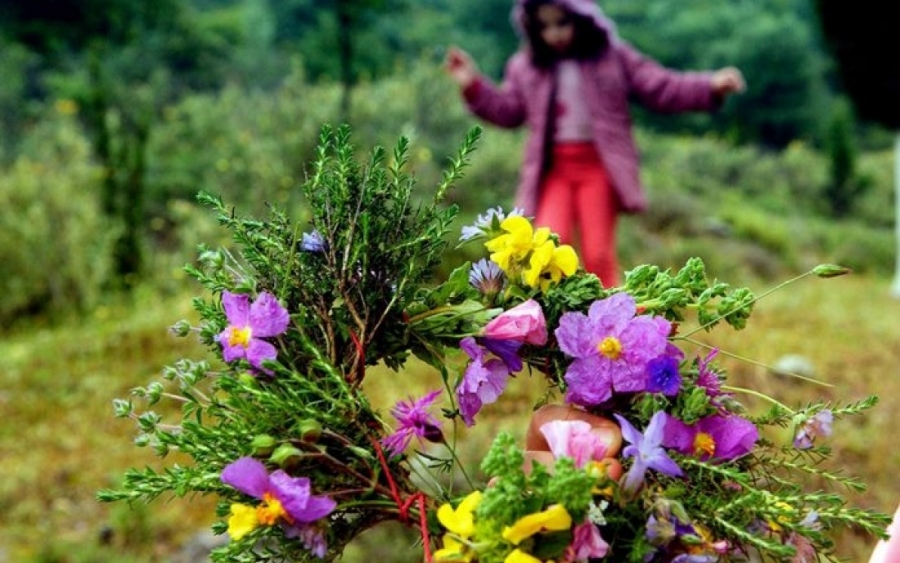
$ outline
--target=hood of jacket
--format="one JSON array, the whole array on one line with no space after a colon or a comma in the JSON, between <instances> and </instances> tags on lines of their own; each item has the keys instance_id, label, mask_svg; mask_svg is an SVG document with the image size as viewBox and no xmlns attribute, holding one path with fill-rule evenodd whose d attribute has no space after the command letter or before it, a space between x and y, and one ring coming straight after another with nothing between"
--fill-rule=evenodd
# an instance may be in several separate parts
<instances>
[{"instance_id":1,"label":"hood of jacket","mask_svg":"<svg viewBox=\"0 0 900 563\"><path fill-rule=\"evenodd\" d=\"M595 0L548 0L548 2L580 16L587 18L598 29L605 33L611 42L616 36L615 24L603 12ZM534 0L516 0L510 18L513 26L520 37L525 37L525 12L524 7L526 3Z\"/></svg>"}]
</instances>

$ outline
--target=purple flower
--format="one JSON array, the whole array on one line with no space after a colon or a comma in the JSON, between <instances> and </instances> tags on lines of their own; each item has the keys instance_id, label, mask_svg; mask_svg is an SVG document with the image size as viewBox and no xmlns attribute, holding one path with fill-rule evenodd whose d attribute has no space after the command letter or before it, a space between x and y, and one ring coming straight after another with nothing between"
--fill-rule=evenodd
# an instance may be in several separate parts
<instances>
[{"instance_id":1,"label":"purple flower","mask_svg":"<svg viewBox=\"0 0 900 563\"><path fill-rule=\"evenodd\" d=\"M821 437L828 437L832 434L833 412L829 409L825 409L805 420L795 436L793 443L794 447L800 449L808 449L812 447L816 438Z\"/></svg>"},{"instance_id":2,"label":"purple flower","mask_svg":"<svg viewBox=\"0 0 900 563\"><path fill-rule=\"evenodd\" d=\"M471 427L474 423L474 417L484 404L494 403L504 391L510 372L509 368L505 362L498 358L486 358L486 349L478 345L473 337L467 337L461 341L460 346L471 358L462 381L456 391L461 415L466 425Z\"/></svg>"},{"instance_id":3,"label":"purple flower","mask_svg":"<svg viewBox=\"0 0 900 563\"><path fill-rule=\"evenodd\" d=\"M229 521L229 532L236 528L242 536L250 528L261 525L272 525L279 524L285 527L291 537L298 536L312 552L320 557L324 556L325 546L324 538L311 526L317 521L329 515L336 508L336 502L326 495L312 495L309 479L304 477L294 478L280 469L269 474L262 462L250 457L242 457L225 467L221 475L222 482L233 487L243 493L261 501L260 505L247 518L247 511L235 511L233 506L234 521Z\"/></svg>"},{"instance_id":4,"label":"purple flower","mask_svg":"<svg viewBox=\"0 0 900 563\"><path fill-rule=\"evenodd\" d=\"M496 295L502 291L506 283L506 279L505 275L498 265L494 262L483 258L474 264L470 270L469 281L472 286L477 289L483 294L489 296Z\"/></svg>"},{"instance_id":5,"label":"purple flower","mask_svg":"<svg viewBox=\"0 0 900 563\"><path fill-rule=\"evenodd\" d=\"M648 381L646 390L651 393L661 393L666 396L676 396L680 390L682 379L679 369L679 362L677 358L670 356L661 356L650 361L647 366Z\"/></svg>"},{"instance_id":6,"label":"purple flower","mask_svg":"<svg viewBox=\"0 0 900 563\"><path fill-rule=\"evenodd\" d=\"M514 340L500 340L488 338L478 338L477 341L488 351L504 362L509 372L512 373L520 371L523 366L523 362L518 354L518 350L522 347L522 343Z\"/></svg>"},{"instance_id":7,"label":"purple flower","mask_svg":"<svg viewBox=\"0 0 900 563\"><path fill-rule=\"evenodd\" d=\"M413 436L434 442L440 442L442 438L440 423L433 415L429 413L428 409L440 394L442 390L436 390L417 400L403 401L398 401L391 412L398 422L398 429L391 435L382 440L382 444L393 455L400 455L407 447Z\"/></svg>"},{"instance_id":8,"label":"purple flower","mask_svg":"<svg viewBox=\"0 0 900 563\"><path fill-rule=\"evenodd\" d=\"M669 353L667 338L671 329L670 323L661 317L636 316L636 305L633 297L625 293L618 293L592 304L587 315L575 311L563 314L555 333L561 350L569 356L575 358L568 368L565 377L568 387L567 402L587 406L595 406L610 399L613 393L638 392L646 389L648 376L647 367L652 360Z\"/></svg>"},{"instance_id":9,"label":"purple flower","mask_svg":"<svg viewBox=\"0 0 900 563\"><path fill-rule=\"evenodd\" d=\"M302 239L300 245L301 250L308 252L317 253L324 252L326 248L326 243L321 233L317 230L313 230L311 233L302 233Z\"/></svg>"},{"instance_id":10,"label":"purple flower","mask_svg":"<svg viewBox=\"0 0 900 563\"><path fill-rule=\"evenodd\" d=\"M759 437L758 429L752 422L736 415L725 416L715 415L706 417L691 425L671 416L666 415L663 444L684 454L695 456L705 460L714 459L727 461L741 457L751 451Z\"/></svg>"},{"instance_id":11,"label":"purple flower","mask_svg":"<svg viewBox=\"0 0 900 563\"><path fill-rule=\"evenodd\" d=\"M723 394L721 390L721 381L716 372L711 369L710 364L719 351L718 349L713 349L702 359L697 359L698 370L697 381L697 385L705 389L708 397L715 398Z\"/></svg>"},{"instance_id":12,"label":"purple flower","mask_svg":"<svg viewBox=\"0 0 900 563\"><path fill-rule=\"evenodd\" d=\"M245 359L255 368L270 373L261 367L264 361L277 358L277 352L273 344L261 339L276 336L286 332L289 322L289 315L272 294L265 292L260 293L252 305L247 294L234 294L225 290L221 298L229 326L215 338L223 347L223 358L227 363L240 359Z\"/></svg>"},{"instance_id":13,"label":"purple flower","mask_svg":"<svg viewBox=\"0 0 900 563\"><path fill-rule=\"evenodd\" d=\"M619 422L624 440L631 444L622 451L623 457L633 457L633 463L625 477L624 490L634 493L643 485L647 469L653 469L671 477L680 477L683 473L676 463L667 455L662 446L666 415L664 411L659 411L653 415L643 434L637 430L624 418L616 413L615 417Z\"/></svg>"}]
</instances>

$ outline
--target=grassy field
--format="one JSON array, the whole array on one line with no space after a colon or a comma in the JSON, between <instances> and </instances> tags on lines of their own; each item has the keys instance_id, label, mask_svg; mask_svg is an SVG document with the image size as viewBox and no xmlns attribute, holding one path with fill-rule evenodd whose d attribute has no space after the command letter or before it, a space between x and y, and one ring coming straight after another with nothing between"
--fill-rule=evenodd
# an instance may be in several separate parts
<instances>
[{"instance_id":1,"label":"grassy field","mask_svg":"<svg viewBox=\"0 0 900 563\"><path fill-rule=\"evenodd\" d=\"M150 506L101 505L93 499L97 489L116 485L126 467L161 463L150 452L133 446L133 425L112 417L112 400L153 379L163 367L182 357L205 358L205 350L189 339L174 339L165 329L175 321L192 316L189 294L164 298L138 294L132 302L100 309L88 318L76 319L53 328L32 327L5 335L0 343L0 460L3 468L0 480L0 563L169 562L179 546L213 522L213 505L210 499L160 499ZM868 491L850 498L858 506L892 512L900 497L894 474L900 458L891 429L900 421L900 300L890 299L886 279L850 275L832 280L807 279L760 300L747 329L737 333L726 327L700 338L723 349L720 364L732 373L731 384L763 391L790 405L817 400L852 401L876 393L882 400L866 417L836 422L833 440L836 464L848 474L857 475L870 486ZM500 402L485 408L485 419L466 435L460 454L474 465L492 435L502 428L521 436L531 402L544 390L540 381L521 375ZM377 371L369 376L368 390L375 404L387 407L397 398L436 387L438 375L414 363L400 376ZM764 367L791 353L809 359L822 385L776 375ZM839 535L840 553L852 561L864 561L873 541L850 530ZM415 551L403 540L394 543L400 553L382 559L415 561ZM350 551L344 561L356 561L355 551L370 551L368 547ZM688 354L698 351L692 344L684 346ZM761 294L767 287L750 288Z\"/></svg>"}]
</instances>

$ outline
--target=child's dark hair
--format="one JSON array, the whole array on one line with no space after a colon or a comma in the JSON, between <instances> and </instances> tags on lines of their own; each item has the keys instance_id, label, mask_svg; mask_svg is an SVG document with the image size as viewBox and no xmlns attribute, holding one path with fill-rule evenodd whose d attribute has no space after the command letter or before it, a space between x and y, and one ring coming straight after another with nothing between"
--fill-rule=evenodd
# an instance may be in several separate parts
<instances>
[{"instance_id":1,"label":"child's dark hair","mask_svg":"<svg viewBox=\"0 0 900 563\"><path fill-rule=\"evenodd\" d=\"M568 56L579 60L597 58L604 52L610 42L605 31L597 28L590 19L581 15L567 11L574 25L574 33L573 42L569 49ZM558 53L547 45L541 37L541 28L537 18L538 7L549 4L554 4L553 0L527 0L524 4L524 17L523 26L529 42L533 64L540 68L549 68L555 65L560 57Z\"/></svg>"}]
</instances>

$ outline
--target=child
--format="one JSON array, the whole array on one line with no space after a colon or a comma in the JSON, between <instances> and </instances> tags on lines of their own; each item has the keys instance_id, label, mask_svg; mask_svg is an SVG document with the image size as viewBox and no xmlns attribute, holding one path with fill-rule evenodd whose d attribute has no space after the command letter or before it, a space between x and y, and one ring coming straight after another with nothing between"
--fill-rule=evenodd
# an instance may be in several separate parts
<instances>
[{"instance_id":1,"label":"child","mask_svg":"<svg viewBox=\"0 0 900 563\"><path fill-rule=\"evenodd\" d=\"M502 127L512 128L525 125L530 129L514 205L535 218L535 224L548 227L570 245L577 231L584 268L597 275L606 287L620 284L615 237L616 218L619 212L634 213L645 210L647 203L639 178L638 155L631 129L629 102L633 98L650 109L662 112L714 111L728 94L744 90L743 76L732 66L708 73L671 71L648 59L617 37L614 27L593 0L517 0L511 17L518 31L525 39L525 46L508 61L503 82L498 87L481 75L468 53L456 48L449 49L445 64L448 73L460 86L469 110L486 121Z\"/></svg>"}]
</instances>

